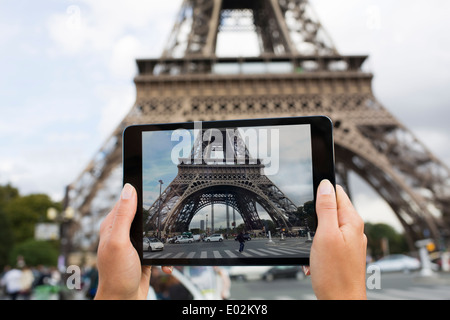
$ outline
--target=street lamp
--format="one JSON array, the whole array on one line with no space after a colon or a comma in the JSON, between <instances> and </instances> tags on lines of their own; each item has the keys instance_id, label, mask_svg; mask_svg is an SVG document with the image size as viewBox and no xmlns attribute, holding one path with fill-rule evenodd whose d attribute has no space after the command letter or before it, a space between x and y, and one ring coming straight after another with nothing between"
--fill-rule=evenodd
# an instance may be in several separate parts
<instances>
[{"instance_id":1,"label":"street lamp","mask_svg":"<svg viewBox=\"0 0 450 320\"><path fill-rule=\"evenodd\" d=\"M162 203L161 195L163 182L160 178L159 182L160 184L159 203L158 218L158 238L161 239L161 208L162 210L161 201Z\"/></svg>"}]
</instances>

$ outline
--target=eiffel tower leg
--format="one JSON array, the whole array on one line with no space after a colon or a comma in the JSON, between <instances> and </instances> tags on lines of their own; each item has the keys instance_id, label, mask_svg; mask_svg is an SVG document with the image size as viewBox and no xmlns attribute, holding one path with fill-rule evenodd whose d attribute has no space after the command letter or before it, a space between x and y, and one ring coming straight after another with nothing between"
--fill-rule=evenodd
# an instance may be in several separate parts
<instances>
[{"instance_id":1,"label":"eiffel tower leg","mask_svg":"<svg viewBox=\"0 0 450 320\"><path fill-rule=\"evenodd\" d=\"M348 167L346 167L345 163L341 162L336 162L335 166L336 180L336 184L337 184L341 185L349 197L351 200L352 198L349 182L349 172Z\"/></svg>"},{"instance_id":2,"label":"eiffel tower leg","mask_svg":"<svg viewBox=\"0 0 450 320\"><path fill-rule=\"evenodd\" d=\"M358 174L375 189L390 206L405 229L409 245L411 249L415 248L414 242L429 236L437 241L440 237L439 222L429 210L426 199L418 193L410 185L406 184L403 175L414 177L413 171L404 170L406 163L412 159L398 157L392 152L382 153L374 146L381 145L388 145L387 141L383 143L383 136L379 135L376 139L368 139L362 132L366 130L363 126L355 127L348 125L346 132L338 129L335 136L336 148L336 161L342 161L352 170ZM397 140L396 147L401 149L404 157L412 146L406 145L401 145ZM391 133L398 128L390 126L384 134Z\"/></svg>"}]
</instances>

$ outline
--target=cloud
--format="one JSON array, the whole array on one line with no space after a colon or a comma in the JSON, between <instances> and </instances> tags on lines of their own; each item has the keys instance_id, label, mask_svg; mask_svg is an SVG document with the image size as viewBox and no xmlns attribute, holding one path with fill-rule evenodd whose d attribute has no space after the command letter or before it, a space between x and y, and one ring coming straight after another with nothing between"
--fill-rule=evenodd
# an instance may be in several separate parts
<instances>
[{"instance_id":1,"label":"cloud","mask_svg":"<svg viewBox=\"0 0 450 320\"><path fill-rule=\"evenodd\" d=\"M148 44L148 49L154 48L161 49L161 39L166 39L156 32L161 28L166 34L170 29L168 24L173 25L173 20L167 18L175 13L180 4L180 0L173 1L150 1L140 0L120 1L98 0L94 1L80 0L76 4L68 6L65 11L57 12L49 17L47 25L50 36L56 44L55 51L64 54L82 54L88 52L108 51L115 46L122 37L131 34L136 34L142 36L147 34ZM158 40L159 45L155 45L154 39ZM161 52L151 52L155 54Z\"/></svg>"}]
</instances>

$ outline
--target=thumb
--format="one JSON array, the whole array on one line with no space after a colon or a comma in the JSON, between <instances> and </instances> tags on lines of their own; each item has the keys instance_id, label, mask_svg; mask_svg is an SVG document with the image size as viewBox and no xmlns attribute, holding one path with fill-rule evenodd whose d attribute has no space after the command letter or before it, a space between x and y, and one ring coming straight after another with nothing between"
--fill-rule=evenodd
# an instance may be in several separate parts
<instances>
[{"instance_id":1,"label":"thumb","mask_svg":"<svg viewBox=\"0 0 450 320\"><path fill-rule=\"evenodd\" d=\"M131 185L127 183L124 187L121 193L121 197L117 206L112 227L111 234L121 240L129 239L131 225L135 215L137 206L137 196L135 188Z\"/></svg>"},{"instance_id":2,"label":"thumb","mask_svg":"<svg viewBox=\"0 0 450 320\"><path fill-rule=\"evenodd\" d=\"M328 230L333 230L329 228L338 228L337 202L334 187L329 180L323 180L320 184L318 188L316 200L316 208L318 223L318 228L324 228Z\"/></svg>"}]
</instances>

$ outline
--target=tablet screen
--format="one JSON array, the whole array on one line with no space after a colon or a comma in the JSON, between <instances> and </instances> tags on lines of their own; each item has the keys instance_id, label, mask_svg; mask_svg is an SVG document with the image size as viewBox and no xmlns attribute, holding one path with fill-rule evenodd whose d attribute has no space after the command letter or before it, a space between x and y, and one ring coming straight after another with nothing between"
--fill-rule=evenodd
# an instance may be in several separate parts
<instances>
[{"instance_id":1,"label":"tablet screen","mask_svg":"<svg viewBox=\"0 0 450 320\"><path fill-rule=\"evenodd\" d=\"M312 132L310 123L281 125L238 126L240 125L214 127L210 125L205 128L201 122L196 122L192 128L166 128L158 127L141 131L142 169L141 203L142 209L143 259L156 265L175 263L228 265L257 262L266 262L281 259L285 261L297 261L308 258L316 225L314 202Z\"/></svg>"}]
</instances>

